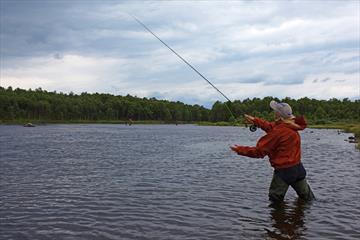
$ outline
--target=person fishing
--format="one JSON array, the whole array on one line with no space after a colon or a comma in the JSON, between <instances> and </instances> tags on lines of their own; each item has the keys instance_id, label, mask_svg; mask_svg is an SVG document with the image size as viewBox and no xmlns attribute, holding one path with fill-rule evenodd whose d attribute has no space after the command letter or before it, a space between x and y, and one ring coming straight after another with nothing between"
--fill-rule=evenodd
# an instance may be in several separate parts
<instances>
[{"instance_id":1,"label":"person fishing","mask_svg":"<svg viewBox=\"0 0 360 240\"><path fill-rule=\"evenodd\" d=\"M241 155L257 158L262 158L268 155L271 163L275 169L273 179L271 183L269 194L269 198L274 201L283 200L290 184L302 199L311 200L314 196L305 178L306 172L300 161L300 137L297 131L302 130L307 126L304 118L295 118L292 114L291 107L285 103L278 103L273 101L269 104L275 111L276 120L273 124L259 118L255 118L249 115L245 115L246 120L253 124L250 128L251 131L256 131L256 125L268 133L260 139L256 147L248 147L236 145L230 147L231 149ZM218 92L229 102L232 101L193 66L179 54L161 39L136 17L131 15L140 25L156 38L201 77ZM236 118L230 107L225 102L225 106L234 119Z\"/></svg>"},{"instance_id":2,"label":"person fishing","mask_svg":"<svg viewBox=\"0 0 360 240\"><path fill-rule=\"evenodd\" d=\"M300 198L306 201L316 199L309 185L306 180L306 171L301 162L301 140L298 131L305 129L307 125L305 118L303 116L295 117L292 113L292 109L290 105L286 103L279 103L275 101L270 101L270 107L274 110L275 116L275 122L269 122L259 118L244 114L246 121L252 123L266 132L266 135L259 139L255 147L234 145L229 148L238 154L253 158L263 158L268 155L271 166L275 169L273 175L269 190L269 200L273 202L281 202L284 198L287 191L290 185L295 191Z\"/></svg>"}]
</instances>

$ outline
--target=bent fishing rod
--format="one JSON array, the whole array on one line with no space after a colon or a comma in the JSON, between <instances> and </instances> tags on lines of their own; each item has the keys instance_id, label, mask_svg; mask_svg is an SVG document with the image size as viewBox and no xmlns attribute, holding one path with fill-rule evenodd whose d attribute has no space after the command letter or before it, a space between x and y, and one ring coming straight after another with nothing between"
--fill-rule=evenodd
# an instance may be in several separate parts
<instances>
[{"instance_id":1,"label":"bent fishing rod","mask_svg":"<svg viewBox=\"0 0 360 240\"><path fill-rule=\"evenodd\" d=\"M179 54L161 39L152 31L142 22L137 18L133 15L129 15L133 17L136 22L137 22L143 27L156 38L171 51L179 58L185 63L201 77L210 85L224 97L227 101L231 103L231 100L213 84L202 74L193 66ZM234 119L235 120L236 118L232 111L228 105L226 101L225 104L225 105L227 109L231 115ZM251 125L250 127L250 131L256 131L256 127L255 125Z\"/></svg>"}]
</instances>

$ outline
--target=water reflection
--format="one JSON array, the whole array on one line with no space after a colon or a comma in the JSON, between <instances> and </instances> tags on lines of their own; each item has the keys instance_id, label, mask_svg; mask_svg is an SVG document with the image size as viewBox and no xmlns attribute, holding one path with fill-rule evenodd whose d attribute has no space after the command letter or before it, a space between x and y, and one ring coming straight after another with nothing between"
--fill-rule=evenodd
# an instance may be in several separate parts
<instances>
[{"instance_id":1,"label":"water reflection","mask_svg":"<svg viewBox=\"0 0 360 240\"><path fill-rule=\"evenodd\" d=\"M266 229L267 233L267 239L302 239L306 230L304 218L304 210L309 207L309 203L299 199L292 203L285 202L273 204L275 203L269 204L270 212L270 216L272 223L272 229Z\"/></svg>"}]
</instances>

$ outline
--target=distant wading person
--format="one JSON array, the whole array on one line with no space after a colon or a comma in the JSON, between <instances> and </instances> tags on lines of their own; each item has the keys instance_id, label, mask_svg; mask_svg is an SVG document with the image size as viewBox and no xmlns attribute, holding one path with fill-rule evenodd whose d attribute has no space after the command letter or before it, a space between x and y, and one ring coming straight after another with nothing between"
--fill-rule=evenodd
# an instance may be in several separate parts
<instances>
[{"instance_id":1,"label":"distant wading person","mask_svg":"<svg viewBox=\"0 0 360 240\"><path fill-rule=\"evenodd\" d=\"M301 140L298 131L306 128L307 124L303 116L296 117L292 114L292 110L289 104L285 103L278 103L275 101L270 101L270 107L275 111L275 122L268 122L262 119L247 115L245 117L247 121L259 127L266 132L266 135L260 138L255 147L235 145L230 147L232 150L240 155L256 158L262 158L268 155L271 165L274 169L273 177L269 189L269 199L274 202L279 202L283 200L290 184L302 200L311 200L315 198L309 185L306 180L306 172L301 162Z\"/></svg>"}]
</instances>

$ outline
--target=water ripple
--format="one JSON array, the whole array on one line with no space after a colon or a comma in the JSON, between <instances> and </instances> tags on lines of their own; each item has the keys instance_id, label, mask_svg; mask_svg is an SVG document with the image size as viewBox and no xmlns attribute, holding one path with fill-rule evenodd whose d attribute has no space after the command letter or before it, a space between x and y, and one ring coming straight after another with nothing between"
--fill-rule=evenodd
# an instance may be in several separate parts
<instances>
[{"instance_id":1,"label":"water ripple","mask_svg":"<svg viewBox=\"0 0 360 240\"><path fill-rule=\"evenodd\" d=\"M228 127L171 126L161 125L157 126L143 125L126 126L112 125L50 125L34 128L25 128L17 126L0 126L0 239L174 239L360 239L358 226L360 222L359 190L360 154L353 146L345 141L347 134L338 135L336 130L305 130L302 134L303 162L308 172L308 179L318 199L310 206L299 202L294 191L289 189L285 202L279 206L268 205L267 194L272 172L267 159L252 159L238 156L229 151L229 145L236 143L251 145L263 134L259 131L252 133L242 128Z\"/></svg>"}]
</instances>

